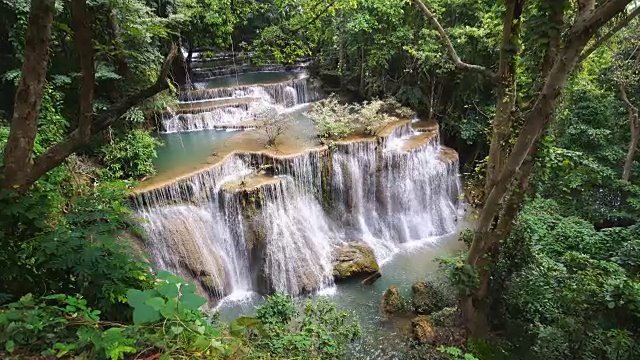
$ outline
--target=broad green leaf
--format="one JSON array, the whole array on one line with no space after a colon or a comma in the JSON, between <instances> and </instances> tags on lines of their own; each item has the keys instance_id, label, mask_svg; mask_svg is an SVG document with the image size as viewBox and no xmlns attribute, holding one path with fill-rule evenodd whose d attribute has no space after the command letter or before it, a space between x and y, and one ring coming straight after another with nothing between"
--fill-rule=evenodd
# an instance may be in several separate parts
<instances>
[{"instance_id":1,"label":"broad green leaf","mask_svg":"<svg viewBox=\"0 0 640 360\"><path fill-rule=\"evenodd\" d=\"M178 286L176 284L168 283L157 288L157 291L162 295L169 299L177 297L179 292Z\"/></svg>"},{"instance_id":2,"label":"broad green leaf","mask_svg":"<svg viewBox=\"0 0 640 360\"><path fill-rule=\"evenodd\" d=\"M163 307L159 310L161 314L163 317L168 319L174 317L177 312L177 301L174 299L169 299Z\"/></svg>"},{"instance_id":3,"label":"broad green leaf","mask_svg":"<svg viewBox=\"0 0 640 360\"><path fill-rule=\"evenodd\" d=\"M206 299L196 294L191 293L182 294L181 303L185 308L193 310L197 310L198 308L206 303Z\"/></svg>"},{"instance_id":4,"label":"broad green leaf","mask_svg":"<svg viewBox=\"0 0 640 360\"><path fill-rule=\"evenodd\" d=\"M160 313L151 306L146 304L141 304L134 308L133 316L133 320L134 324L139 325L148 323L152 323L160 320Z\"/></svg>"},{"instance_id":5,"label":"broad green leaf","mask_svg":"<svg viewBox=\"0 0 640 360\"><path fill-rule=\"evenodd\" d=\"M165 271L162 271L157 274L157 278L162 280L166 280L170 278L171 276L175 276L169 272Z\"/></svg>"},{"instance_id":6,"label":"broad green leaf","mask_svg":"<svg viewBox=\"0 0 640 360\"><path fill-rule=\"evenodd\" d=\"M165 300L159 297L154 297L147 299L144 303L151 306L152 307L157 311L164 307L165 303Z\"/></svg>"},{"instance_id":7,"label":"broad green leaf","mask_svg":"<svg viewBox=\"0 0 640 360\"><path fill-rule=\"evenodd\" d=\"M173 334L177 335L183 332L184 330L185 329L181 326L171 326L171 328L170 329Z\"/></svg>"},{"instance_id":8,"label":"broad green leaf","mask_svg":"<svg viewBox=\"0 0 640 360\"><path fill-rule=\"evenodd\" d=\"M5 343L5 350L10 353L12 353L15 349L15 342L12 340L7 340Z\"/></svg>"},{"instance_id":9,"label":"broad green leaf","mask_svg":"<svg viewBox=\"0 0 640 360\"><path fill-rule=\"evenodd\" d=\"M183 284L180 289L182 294L191 293L195 293L196 289L196 286L192 284L188 283L184 284Z\"/></svg>"},{"instance_id":10,"label":"broad green leaf","mask_svg":"<svg viewBox=\"0 0 640 360\"><path fill-rule=\"evenodd\" d=\"M135 289L129 289L127 292L127 301L131 306L135 308L143 304L145 300L149 297L147 293L146 295L143 291Z\"/></svg>"}]
</instances>

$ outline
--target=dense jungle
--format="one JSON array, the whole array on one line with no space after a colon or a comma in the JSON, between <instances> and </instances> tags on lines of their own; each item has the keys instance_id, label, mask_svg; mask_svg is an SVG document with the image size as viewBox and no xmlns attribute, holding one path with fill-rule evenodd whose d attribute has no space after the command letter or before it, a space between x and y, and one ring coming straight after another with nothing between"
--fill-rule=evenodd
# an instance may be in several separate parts
<instances>
[{"instance_id":1,"label":"dense jungle","mask_svg":"<svg viewBox=\"0 0 640 360\"><path fill-rule=\"evenodd\" d=\"M640 359L640 163L636 156L640 138L640 1L629 0L0 0L0 359L444 359L463 360L540 359Z\"/></svg>"}]
</instances>

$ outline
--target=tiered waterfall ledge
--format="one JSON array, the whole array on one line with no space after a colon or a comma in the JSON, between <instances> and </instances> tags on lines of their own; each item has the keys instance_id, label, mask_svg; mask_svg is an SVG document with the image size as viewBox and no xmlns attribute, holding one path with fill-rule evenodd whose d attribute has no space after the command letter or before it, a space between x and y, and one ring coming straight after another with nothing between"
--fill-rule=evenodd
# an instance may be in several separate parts
<instances>
[{"instance_id":1,"label":"tiered waterfall ledge","mask_svg":"<svg viewBox=\"0 0 640 360\"><path fill-rule=\"evenodd\" d=\"M140 184L131 194L147 234L146 245L156 265L160 268L178 273L197 284L202 293L208 295L212 304L229 293L255 291L265 294L280 290L295 295L313 292L332 285L336 279L377 274L377 261L383 261L395 252L400 244L445 234L455 228L456 204L459 197L457 178L457 153L438 145L437 126L426 132L415 133L408 119L393 122L373 136L358 135L328 144L321 144L318 138L294 133L284 134L273 148L265 148L265 140L258 131L241 132L226 140L224 146L204 163L157 176Z\"/></svg>"},{"instance_id":2,"label":"tiered waterfall ledge","mask_svg":"<svg viewBox=\"0 0 640 360\"><path fill-rule=\"evenodd\" d=\"M410 152L428 146L437 146L439 140L437 123L430 123L429 127L420 127L425 133L419 133L412 136L408 135L418 122L411 123L409 119L400 119L389 124L379 131L377 135L356 134L342 140L334 141L330 145L322 144L315 138L301 138L286 132L279 139L275 146L266 149L266 138L254 131L239 132L226 141L222 149L212 154L203 162L196 165L181 167L150 178L142 182L131 191L131 197L136 197L159 190L184 183L210 172L224 163L236 158L251 157L261 164L278 162L278 160L289 160L299 157L307 156L309 152L314 152L324 157L334 148L342 149L348 151L348 146L357 143L376 143L380 146L393 137L410 136L402 143L401 152ZM458 158L457 151L441 146L439 159L446 163L457 162Z\"/></svg>"}]
</instances>

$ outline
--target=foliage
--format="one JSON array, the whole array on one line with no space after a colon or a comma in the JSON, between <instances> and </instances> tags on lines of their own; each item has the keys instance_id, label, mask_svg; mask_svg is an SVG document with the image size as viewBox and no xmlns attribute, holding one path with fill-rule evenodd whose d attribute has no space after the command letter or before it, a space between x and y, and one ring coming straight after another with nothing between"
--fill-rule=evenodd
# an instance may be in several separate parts
<instances>
[{"instance_id":1,"label":"foliage","mask_svg":"<svg viewBox=\"0 0 640 360\"><path fill-rule=\"evenodd\" d=\"M375 135L389 123L400 118L407 118L414 114L409 108L404 107L393 98L388 98L384 100L375 99L371 101L366 101L361 104L344 104L340 103L336 96L333 95L328 98L315 103L309 111L305 115L311 119L315 124L321 138L338 140L346 137L358 130L362 131L365 135Z\"/></svg>"},{"instance_id":2,"label":"foliage","mask_svg":"<svg viewBox=\"0 0 640 360\"><path fill-rule=\"evenodd\" d=\"M450 281L460 296L465 294L469 294L478 284L478 274L472 267L465 263L465 254L461 253L456 256L440 257L437 258L441 271L445 272Z\"/></svg>"},{"instance_id":3,"label":"foliage","mask_svg":"<svg viewBox=\"0 0 640 360\"><path fill-rule=\"evenodd\" d=\"M335 96L332 96L313 104L310 110L304 115L311 119L315 124L318 131L319 137L327 139L342 139L348 136L355 131L356 123L356 118L355 113L358 109L355 105L341 104Z\"/></svg>"},{"instance_id":4,"label":"foliage","mask_svg":"<svg viewBox=\"0 0 640 360\"><path fill-rule=\"evenodd\" d=\"M268 298L265 304L257 308L256 317L263 325L263 337L256 342L257 349L271 353L277 357L296 358L334 359L342 356L347 344L360 336L360 328L351 313L340 311L326 299L320 299L316 301L307 301L302 312L293 304L290 296L282 294L275 294Z\"/></svg>"},{"instance_id":5,"label":"foliage","mask_svg":"<svg viewBox=\"0 0 640 360\"><path fill-rule=\"evenodd\" d=\"M379 100L374 100L370 102L364 102L360 108L357 116L364 129L365 134L376 135L379 130L384 126L394 119L382 112L383 107L385 103Z\"/></svg>"},{"instance_id":6,"label":"foliage","mask_svg":"<svg viewBox=\"0 0 640 360\"><path fill-rule=\"evenodd\" d=\"M130 178L139 179L154 173L153 160L157 157L156 148L161 145L161 142L147 131L141 130L132 130L115 139L101 148L103 155L103 161L106 166L106 174L111 177L118 178Z\"/></svg>"},{"instance_id":7,"label":"foliage","mask_svg":"<svg viewBox=\"0 0 640 360\"><path fill-rule=\"evenodd\" d=\"M454 347L448 347L442 346L437 349L437 350L441 352L450 356L450 359L455 360L478 360L478 358L477 358L471 354L467 353L464 353L461 349Z\"/></svg>"},{"instance_id":8,"label":"foliage","mask_svg":"<svg viewBox=\"0 0 640 360\"><path fill-rule=\"evenodd\" d=\"M62 356L77 356L95 359L124 359L126 354L155 355L164 358L307 358L332 359L341 354L349 342L359 335L359 328L349 314L340 312L332 305L325 301L306 303L303 313L299 313L291 298L277 294L268 298L266 304L259 308L257 318L241 317L231 322L227 331L221 323L209 319L199 308L205 303L205 299L195 294L195 287L182 279L162 271L154 287L148 290L128 289L127 300L133 309L133 324L102 321L99 317L100 311L89 308L86 300L76 296L52 295L36 299L30 293L19 300L0 309L0 341L6 354L34 354Z\"/></svg>"},{"instance_id":9,"label":"foliage","mask_svg":"<svg viewBox=\"0 0 640 360\"><path fill-rule=\"evenodd\" d=\"M633 271L634 260L626 261L619 257L619 248L627 249L626 260L637 257L633 233L636 229L596 231L591 223L576 217L564 217L558 213L559 206L554 201L537 199L527 205L510 240L515 247L503 249L496 274L513 274L510 278L501 280L508 290L501 296L499 285L495 285L494 296L502 298L505 324L509 331L509 338L516 346L516 354L538 358L561 359L568 357L583 359L600 358L633 359L640 354L637 344L638 330L634 324L640 315L640 283L636 275L619 265L623 264Z\"/></svg>"}]
</instances>

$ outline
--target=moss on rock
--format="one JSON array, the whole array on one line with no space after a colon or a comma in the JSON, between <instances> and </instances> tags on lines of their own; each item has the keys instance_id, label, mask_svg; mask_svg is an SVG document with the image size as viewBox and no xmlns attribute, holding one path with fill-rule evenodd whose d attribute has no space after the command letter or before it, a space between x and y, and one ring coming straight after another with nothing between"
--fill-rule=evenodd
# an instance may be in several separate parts
<instances>
[{"instance_id":1,"label":"moss on rock","mask_svg":"<svg viewBox=\"0 0 640 360\"><path fill-rule=\"evenodd\" d=\"M459 325L459 311L457 307L446 307L442 309L429 315L429 320L430 318L432 324L439 327L454 327Z\"/></svg>"},{"instance_id":2,"label":"moss on rock","mask_svg":"<svg viewBox=\"0 0 640 360\"><path fill-rule=\"evenodd\" d=\"M379 266L376 260L372 249L368 246L364 244L350 244L336 250L333 264L334 268L333 275L336 280L340 280L360 276L370 275L379 271Z\"/></svg>"},{"instance_id":3,"label":"moss on rock","mask_svg":"<svg viewBox=\"0 0 640 360\"><path fill-rule=\"evenodd\" d=\"M400 312L404 308L402 296L401 296L397 287L395 286L390 286L384 293L382 298L381 309L381 314L383 318L387 318L391 315L395 313Z\"/></svg>"},{"instance_id":4,"label":"moss on rock","mask_svg":"<svg viewBox=\"0 0 640 360\"><path fill-rule=\"evenodd\" d=\"M428 316L421 315L411 320L412 330L412 335L415 341L421 344L432 343L434 342L436 335L436 330L430 322Z\"/></svg>"}]
</instances>

